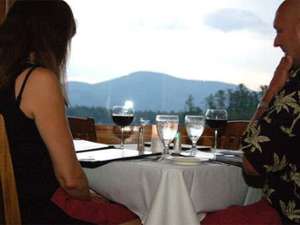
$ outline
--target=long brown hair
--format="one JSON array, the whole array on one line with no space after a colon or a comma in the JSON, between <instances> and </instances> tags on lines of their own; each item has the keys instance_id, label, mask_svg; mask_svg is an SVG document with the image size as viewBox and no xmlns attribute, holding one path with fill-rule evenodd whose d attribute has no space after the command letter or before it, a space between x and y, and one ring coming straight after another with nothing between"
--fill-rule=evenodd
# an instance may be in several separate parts
<instances>
[{"instance_id":1,"label":"long brown hair","mask_svg":"<svg viewBox=\"0 0 300 225\"><path fill-rule=\"evenodd\" d=\"M62 0L45 0L41 1L33 0L17 0L12 6L0 27L0 88L4 88L11 82L15 80L18 74L13 73L15 69L29 60L31 55L34 55L32 63L40 65L47 68L56 74L64 89L65 77L66 61L69 45L72 38L76 31L76 26L72 11L68 4Z\"/></svg>"}]
</instances>

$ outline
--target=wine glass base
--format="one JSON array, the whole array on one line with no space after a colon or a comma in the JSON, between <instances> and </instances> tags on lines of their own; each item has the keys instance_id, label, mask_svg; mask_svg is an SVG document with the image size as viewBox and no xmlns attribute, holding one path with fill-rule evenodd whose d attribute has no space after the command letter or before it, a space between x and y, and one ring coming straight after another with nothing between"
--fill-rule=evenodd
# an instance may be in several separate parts
<instances>
[{"instance_id":1,"label":"wine glass base","mask_svg":"<svg viewBox=\"0 0 300 225\"><path fill-rule=\"evenodd\" d=\"M172 156L169 154L162 154L160 158L159 157L158 161L162 161L170 158Z\"/></svg>"},{"instance_id":2,"label":"wine glass base","mask_svg":"<svg viewBox=\"0 0 300 225\"><path fill-rule=\"evenodd\" d=\"M189 155L191 156L195 156L198 150L197 148L192 148L190 149L185 151L185 153L191 154Z\"/></svg>"},{"instance_id":3,"label":"wine glass base","mask_svg":"<svg viewBox=\"0 0 300 225\"><path fill-rule=\"evenodd\" d=\"M213 147L211 147L210 151L213 153L217 152L217 148Z\"/></svg>"},{"instance_id":4,"label":"wine glass base","mask_svg":"<svg viewBox=\"0 0 300 225\"><path fill-rule=\"evenodd\" d=\"M115 147L119 149L124 150L124 145L122 145L118 144L120 145L114 145Z\"/></svg>"}]
</instances>

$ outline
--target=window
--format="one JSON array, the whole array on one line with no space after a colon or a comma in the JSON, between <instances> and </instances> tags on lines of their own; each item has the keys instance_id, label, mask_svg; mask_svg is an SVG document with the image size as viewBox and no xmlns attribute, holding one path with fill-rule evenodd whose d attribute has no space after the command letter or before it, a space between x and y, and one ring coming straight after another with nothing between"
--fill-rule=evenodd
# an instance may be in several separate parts
<instances>
[{"instance_id":1,"label":"window","mask_svg":"<svg viewBox=\"0 0 300 225\"><path fill-rule=\"evenodd\" d=\"M67 0L73 10L79 30L73 40L70 61L68 69L69 87L69 93L72 106L83 105L89 107L100 106L109 110L114 104L122 104L125 100L129 99L134 101L136 111L140 113L164 111L185 112L189 110L205 110L209 104L209 95L213 95L220 90L224 90L224 95L228 95L228 89L232 90L249 91L243 86L236 86L242 83L252 91L259 91L261 85L267 85L282 54L278 49L273 48L273 42L274 32L272 26L274 14L280 3L272 0L227 0L217 1L181 0L89 0L88 2L80 0ZM222 99L222 93L220 94L212 100ZM245 118L237 116L233 118L247 119L252 112ZM255 110L254 102L249 110ZM100 119L95 118L97 122L105 122ZM228 99L223 107L228 107Z\"/></svg>"}]
</instances>

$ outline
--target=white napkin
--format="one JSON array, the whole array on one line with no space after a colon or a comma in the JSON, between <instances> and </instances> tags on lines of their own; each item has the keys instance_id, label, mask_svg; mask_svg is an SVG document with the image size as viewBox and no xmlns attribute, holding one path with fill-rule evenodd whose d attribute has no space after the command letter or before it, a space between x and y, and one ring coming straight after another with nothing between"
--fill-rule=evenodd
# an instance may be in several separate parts
<instances>
[{"instance_id":1,"label":"white napkin","mask_svg":"<svg viewBox=\"0 0 300 225\"><path fill-rule=\"evenodd\" d=\"M209 152L200 151L196 151L195 157L201 159L207 160L208 159L214 159L216 158L215 153ZM182 155L185 156L190 156L190 153L185 152L181 152Z\"/></svg>"},{"instance_id":2,"label":"white napkin","mask_svg":"<svg viewBox=\"0 0 300 225\"><path fill-rule=\"evenodd\" d=\"M73 141L75 149L76 152L80 151L96 149L106 148L109 147L109 146L105 144L99 143L83 140L76 140L78 139L74 140Z\"/></svg>"}]
</instances>

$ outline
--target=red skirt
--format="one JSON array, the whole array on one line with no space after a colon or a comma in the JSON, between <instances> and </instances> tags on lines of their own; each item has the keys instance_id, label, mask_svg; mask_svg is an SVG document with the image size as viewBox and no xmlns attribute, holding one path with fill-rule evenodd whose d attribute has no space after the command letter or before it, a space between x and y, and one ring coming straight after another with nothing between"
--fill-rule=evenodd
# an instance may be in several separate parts
<instances>
[{"instance_id":1,"label":"red skirt","mask_svg":"<svg viewBox=\"0 0 300 225\"><path fill-rule=\"evenodd\" d=\"M280 225L282 224L280 216L276 210L272 207L266 199L263 199L251 205L243 206L232 206L228 208L219 211L208 213L206 217L201 221L201 225Z\"/></svg>"},{"instance_id":2,"label":"red skirt","mask_svg":"<svg viewBox=\"0 0 300 225\"><path fill-rule=\"evenodd\" d=\"M70 196L61 188L59 188L52 197L51 201L57 205L60 208L67 214L71 217L77 219L91 223L101 225L105 224L108 225L113 225L123 223L138 218L136 215L124 206L119 204L106 201L99 198L94 198L88 201L81 200L75 199Z\"/></svg>"}]
</instances>

